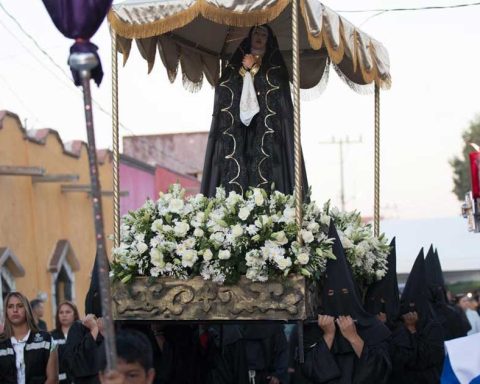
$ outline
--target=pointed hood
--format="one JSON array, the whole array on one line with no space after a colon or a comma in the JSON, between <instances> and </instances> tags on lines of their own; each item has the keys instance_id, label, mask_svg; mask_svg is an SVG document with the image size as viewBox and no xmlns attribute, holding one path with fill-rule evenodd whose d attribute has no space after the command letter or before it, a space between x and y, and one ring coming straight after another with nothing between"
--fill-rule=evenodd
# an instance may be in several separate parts
<instances>
[{"instance_id":1,"label":"pointed hood","mask_svg":"<svg viewBox=\"0 0 480 384\"><path fill-rule=\"evenodd\" d=\"M400 310L400 301L396 268L396 240L394 237L390 244L390 252L387 259L388 269L386 274L383 279L370 285L368 288L365 298L365 310L375 316L381 312L386 313L388 322L393 322L398 319Z\"/></svg>"},{"instance_id":2,"label":"pointed hood","mask_svg":"<svg viewBox=\"0 0 480 384\"><path fill-rule=\"evenodd\" d=\"M374 316L364 310L350 267L345 256L344 250L336 229L332 221L330 225L328 238L335 238L333 245L333 252L336 257L335 261L330 258L327 262L324 285L322 295L323 313L334 317L350 315L356 322L357 330L366 344L374 344L385 339L389 334L388 329Z\"/></svg>"},{"instance_id":3,"label":"pointed hood","mask_svg":"<svg viewBox=\"0 0 480 384\"><path fill-rule=\"evenodd\" d=\"M426 273L424 255L423 247L417 257L408 278L400 300L400 313L403 314L410 312L417 311L419 318L421 324L428 320L432 316L428 300L428 290L426 278Z\"/></svg>"},{"instance_id":4,"label":"pointed hood","mask_svg":"<svg viewBox=\"0 0 480 384\"><path fill-rule=\"evenodd\" d=\"M433 245L431 245L425 259L426 274L427 278L427 282L429 290L429 299L432 303L439 304L437 303L445 304L447 303L446 290L444 277L437 250L434 251Z\"/></svg>"},{"instance_id":5,"label":"pointed hood","mask_svg":"<svg viewBox=\"0 0 480 384\"><path fill-rule=\"evenodd\" d=\"M101 299L100 294L100 288L98 272L98 261L97 263L98 256L98 252L95 257L91 274L91 279L89 289L86 296L85 301L85 314L93 314L97 317L101 317L102 315Z\"/></svg>"}]
</instances>

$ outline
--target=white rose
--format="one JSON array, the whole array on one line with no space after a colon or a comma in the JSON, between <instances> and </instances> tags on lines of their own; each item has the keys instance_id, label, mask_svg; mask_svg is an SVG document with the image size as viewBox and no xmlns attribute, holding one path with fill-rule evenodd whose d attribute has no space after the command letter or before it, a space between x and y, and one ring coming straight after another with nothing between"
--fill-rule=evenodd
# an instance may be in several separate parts
<instances>
[{"instance_id":1,"label":"white rose","mask_svg":"<svg viewBox=\"0 0 480 384\"><path fill-rule=\"evenodd\" d=\"M213 256L213 254L211 250L210 249L206 249L203 254L203 258L205 261L209 261L212 260Z\"/></svg>"},{"instance_id":2,"label":"white rose","mask_svg":"<svg viewBox=\"0 0 480 384\"><path fill-rule=\"evenodd\" d=\"M240 237L243 233L244 232L242 226L240 224L236 224L231 228L232 234L235 237Z\"/></svg>"},{"instance_id":3,"label":"white rose","mask_svg":"<svg viewBox=\"0 0 480 384\"><path fill-rule=\"evenodd\" d=\"M175 224L174 231L175 235L179 237L184 237L188 231L190 227L188 223L184 222L178 222Z\"/></svg>"},{"instance_id":4,"label":"white rose","mask_svg":"<svg viewBox=\"0 0 480 384\"><path fill-rule=\"evenodd\" d=\"M280 258L276 260L276 262L278 266L279 269L283 271L290 267L292 263L291 264L291 259L287 257L288 258Z\"/></svg>"},{"instance_id":5,"label":"white rose","mask_svg":"<svg viewBox=\"0 0 480 384\"><path fill-rule=\"evenodd\" d=\"M168 210L171 212L176 213L180 213L184 206L184 201L180 199L171 199L169 203Z\"/></svg>"},{"instance_id":6,"label":"white rose","mask_svg":"<svg viewBox=\"0 0 480 384\"><path fill-rule=\"evenodd\" d=\"M197 251L189 249L184 252L182 256L182 265L185 267L193 267L193 266L198 259L197 252Z\"/></svg>"},{"instance_id":7,"label":"white rose","mask_svg":"<svg viewBox=\"0 0 480 384\"><path fill-rule=\"evenodd\" d=\"M222 244L225 239L225 237L223 233L221 232L216 232L210 236L210 238L211 240L216 242L217 243Z\"/></svg>"},{"instance_id":8,"label":"white rose","mask_svg":"<svg viewBox=\"0 0 480 384\"><path fill-rule=\"evenodd\" d=\"M386 272L385 270L378 270L374 273L376 273L376 276L377 280L380 280L385 276Z\"/></svg>"},{"instance_id":9,"label":"white rose","mask_svg":"<svg viewBox=\"0 0 480 384\"><path fill-rule=\"evenodd\" d=\"M153 248L150 252L150 259L152 264L157 267L162 268L165 264L164 265L164 260L162 252L157 248Z\"/></svg>"},{"instance_id":10,"label":"white rose","mask_svg":"<svg viewBox=\"0 0 480 384\"><path fill-rule=\"evenodd\" d=\"M301 252L297 257L298 262L302 265L306 265L309 261L309 257L308 253L304 252Z\"/></svg>"},{"instance_id":11,"label":"white rose","mask_svg":"<svg viewBox=\"0 0 480 384\"><path fill-rule=\"evenodd\" d=\"M162 228L162 220L160 219L158 219L154 221L151 226L151 230L154 232L160 232Z\"/></svg>"},{"instance_id":12,"label":"white rose","mask_svg":"<svg viewBox=\"0 0 480 384\"><path fill-rule=\"evenodd\" d=\"M240 219L245 221L248 217L250 214L250 210L246 207L241 207L239 211L238 216Z\"/></svg>"},{"instance_id":13,"label":"white rose","mask_svg":"<svg viewBox=\"0 0 480 384\"><path fill-rule=\"evenodd\" d=\"M194 236L196 237L200 237L204 236L204 231L202 229L198 228L197 227L194 231Z\"/></svg>"},{"instance_id":14,"label":"white rose","mask_svg":"<svg viewBox=\"0 0 480 384\"><path fill-rule=\"evenodd\" d=\"M139 253L139 254L143 254L144 252L148 250L148 245L143 242L140 242L136 244L136 248Z\"/></svg>"},{"instance_id":15,"label":"white rose","mask_svg":"<svg viewBox=\"0 0 480 384\"><path fill-rule=\"evenodd\" d=\"M312 222L308 224L307 229L314 233L317 232L318 232L319 228L319 224L315 222Z\"/></svg>"},{"instance_id":16,"label":"white rose","mask_svg":"<svg viewBox=\"0 0 480 384\"><path fill-rule=\"evenodd\" d=\"M254 201L257 206L260 206L264 204L264 198L262 192L258 189L254 189Z\"/></svg>"},{"instance_id":17,"label":"white rose","mask_svg":"<svg viewBox=\"0 0 480 384\"><path fill-rule=\"evenodd\" d=\"M354 246L353 242L348 238L344 236L344 237L341 238L341 242L344 248L347 249L353 248Z\"/></svg>"},{"instance_id":18,"label":"white rose","mask_svg":"<svg viewBox=\"0 0 480 384\"><path fill-rule=\"evenodd\" d=\"M314 240L314 236L313 236L312 232L311 232L307 230L303 229L302 228L301 235L305 243L310 243Z\"/></svg>"},{"instance_id":19,"label":"white rose","mask_svg":"<svg viewBox=\"0 0 480 384\"><path fill-rule=\"evenodd\" d=\"M280 231L278 232L272 233L272 237L275 241L276 243L280 245L284 245L288 243L288 240L286 236L284 231Z\"/></svg>"},{"instance_id":20,"label":"white rose","mask_svg":"<svg viewBox=\"0 0 480 384\"><path fill-rule=\"evenodd\" d=\"M168 232L174 231L173 230L173 228L169 225L163 225L162 228L165 233Z\"/></svg>"},{"instance_id":21,"label":"white rose","mask_svg":"<svg viewBox=\"0 0 480 384\"><path fill-rule=\"evenodd\" d=\"M222 260L226 260L230 259L231 255L229 250L220 250L218 256L218 258Z\"/></svg>"}]
</instances>

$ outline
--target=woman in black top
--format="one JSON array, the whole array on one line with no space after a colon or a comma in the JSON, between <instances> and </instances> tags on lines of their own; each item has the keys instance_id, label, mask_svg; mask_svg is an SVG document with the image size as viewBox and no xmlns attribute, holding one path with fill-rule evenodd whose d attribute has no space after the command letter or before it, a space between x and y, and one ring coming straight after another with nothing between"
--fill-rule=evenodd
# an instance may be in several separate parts
<instances>
[{"instance_id":1,"label":"woman in black top","mask_svg":"<svg viewBox=\"0 0 480 384\"><path fill-rule=\"evenodd\" d=\"M19 292L9 292L6 297L4 303L4 315L5 321L4 330L0 337L0 384L16 384L20 383L31 384L52 384L57 383L58 373L58 362L57 353L52 342L49 332L40 331L35 324L31 308L27 298Z\"/></svg>"},{"instance_id":2,"label":"woman in black top","mask_svg":"<svg viewBox=\"0 0 480 384\"><path fill-rule=\"evenodd\" d=\"M79 319L79 315L77 307L71 302L65 301L58 306L55 319L55 329L50 333L55 343L58 347L59 371L59 384L70 384L72 381L68 374L68 369L64 354L66 339L67 341L68 332L73 323Z\"/></svg>"}]
</instances>

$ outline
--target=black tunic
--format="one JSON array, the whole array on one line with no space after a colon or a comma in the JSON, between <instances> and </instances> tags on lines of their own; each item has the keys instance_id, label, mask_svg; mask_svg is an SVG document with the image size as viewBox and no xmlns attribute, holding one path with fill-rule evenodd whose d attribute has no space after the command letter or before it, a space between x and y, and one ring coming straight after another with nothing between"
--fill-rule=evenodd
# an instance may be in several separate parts
<instances>
[{"instance_id":1,"label":"black tunic","mask_svg":"<svg viewBox=\"0 0 480 384\"><path fill-rule=\"evenodd\" d=\"M240 119L239 107L243 83L243 79L239 72L243 56L250 51L250 38L245 39L232 57L225 69L215 91L214 109L205 158L201 192L207 196L214 196L218 186L223 186L227 192L231 190L244 194L250 187L261 187L269 191L273 182L275 189L291 195L294 189L294 149L293 126L293 107L290 93L288 72L275 39L271 33L259 72L253 77L260 111L253 119L249 126L245 126ZM302 160L303 184L303 193L307 192L308 185L304 165Z\"/></svg>"},{"instance_id":2,"label":"black tunic","mask_svg":"<svg viewBox=\"0 0 480 384\"><path fill-rule=\"evenodd\" d=\"M247 325L243 327L234 325L224 326L224 333L223 352L217 356L215 365L209 377L209 384L249 384L249 371L255 371L255 383L268 383L267 378L274 376L283 384L288 383L288 346L282 325L276 324L266 324L262 325Z\"/></svg>"},{"instance_id":3,"label":"black tunic","mask_svg":"<svg viewBox=\"0 0 480 384\"><path fill-rule=\"evenodd\" d=\"M65 348L66 340L64 335L62 331L56 329L50 332L50 333L57 346L58 355L59 369L59 384L69 384L73 381L67 376L69 376L67 364L65 357Z\"/></svg>"},{"instance_id":4,"label":"black tunic","mask_svg":"<svg viewBox=\"0 0 480 384\"><path fill-rule=\"evenodd\" d=\"M439 383L444 356L444 346L443 331L441 326L436 320L431 320L421 329L413 334L409 332L403 324L399 324L393 331L390 347L393 369L389 384L398 384L402 383L415 384L435 384Z\"/></svg>"},{"instance_id":5,"label":"black tunic","mask_svg":"<svg viewBox=\"0 0 480 384\"><path fill-rule=\"evenodd\" d=\"M103 337L99 333L95 341L88 328L84 326L80 321L73 323L70 329L64 351L64 358L72 379L75 384L100 384L98 376L100 359L99 354L100 347L103 342Z\"/></svg>"},{"instance_id":6,"label":"black tunic","mask_svg":"<svg viewBox=\"0 0 480 384\"><path fill-rule=\"evenodd\" d=\"M296 384L368 384L372 383L379 384L386 383L391 369L389 353L389 348L387 340L380 341L373 343L369 343L369 340L364 339L364 347L360 358L356 355L354 351L340 353L335 351L336 347L334 344L331 350L329 350L323 338L323 333L317 325L311 325L304 328L305 355L305 364L300 364L297 357L294 359L293 366L295 371L291 383ZM292 334L292 340L296 340L296 336ZM298 352L294 354L298 356Z\"/></svg>"}]
</instances>

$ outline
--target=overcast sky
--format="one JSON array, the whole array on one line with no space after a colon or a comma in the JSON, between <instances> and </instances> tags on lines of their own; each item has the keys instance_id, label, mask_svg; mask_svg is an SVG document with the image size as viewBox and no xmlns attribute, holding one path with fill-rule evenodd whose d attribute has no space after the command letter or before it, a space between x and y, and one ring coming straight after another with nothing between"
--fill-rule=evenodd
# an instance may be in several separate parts
<instances>
[{"instance_id":1,"label":"overcast sky","mask_svg":"<svg viewBox=\"0 0 480 384\"><path fill-rule=\"evenodd\" d=\"M460 204L452 193L451 169L447 161L461 150L461 133L480 110L480 22L480 6L466 8L412 12L386 13L365 21L372 13L346 13L342 15L384 44L390 55L393 84L391 90L383 93L381 117L382 131L382 196L383 216L394 219L433 218L459 216ZM319 144L334 137L362 138L364 142L344 148L347 209L360 209L364 215L371 215L373 202L373 95L360 95L353 92L331 71L329 86L320 98L302 104L302 139L309 180L316 200L322 202L330 198L338 205L340 193L338 146ZM29 128L53 128L59 132L64 141L86 138L81 96L65 75L22 33L17 25L0 8L0 108L16 112ZM147 76L147 65L139 56L135 46L126 67L120 69L120 119L129 130L122 130L122 134L150 134L164 132L209 130L214 92L207 83L199 93L191 94L182 88L181 81L171 86L158 57L156 65L151 74ZM0 0L3 5L65 72L70 71L66 64L70 42L57 32L40 1L33 1L26 7L24 1ZM464 0L364 1L331 0L324 3L335 10L457 4ZM105 72L104 81L99 89L93 88L94 97L106 110L110 110L110 38L105 23L92 41L99 46ZM95 113L97 142L99 147L111 147L111 118L97 109Z\"/></svg>"}]
</instances>

